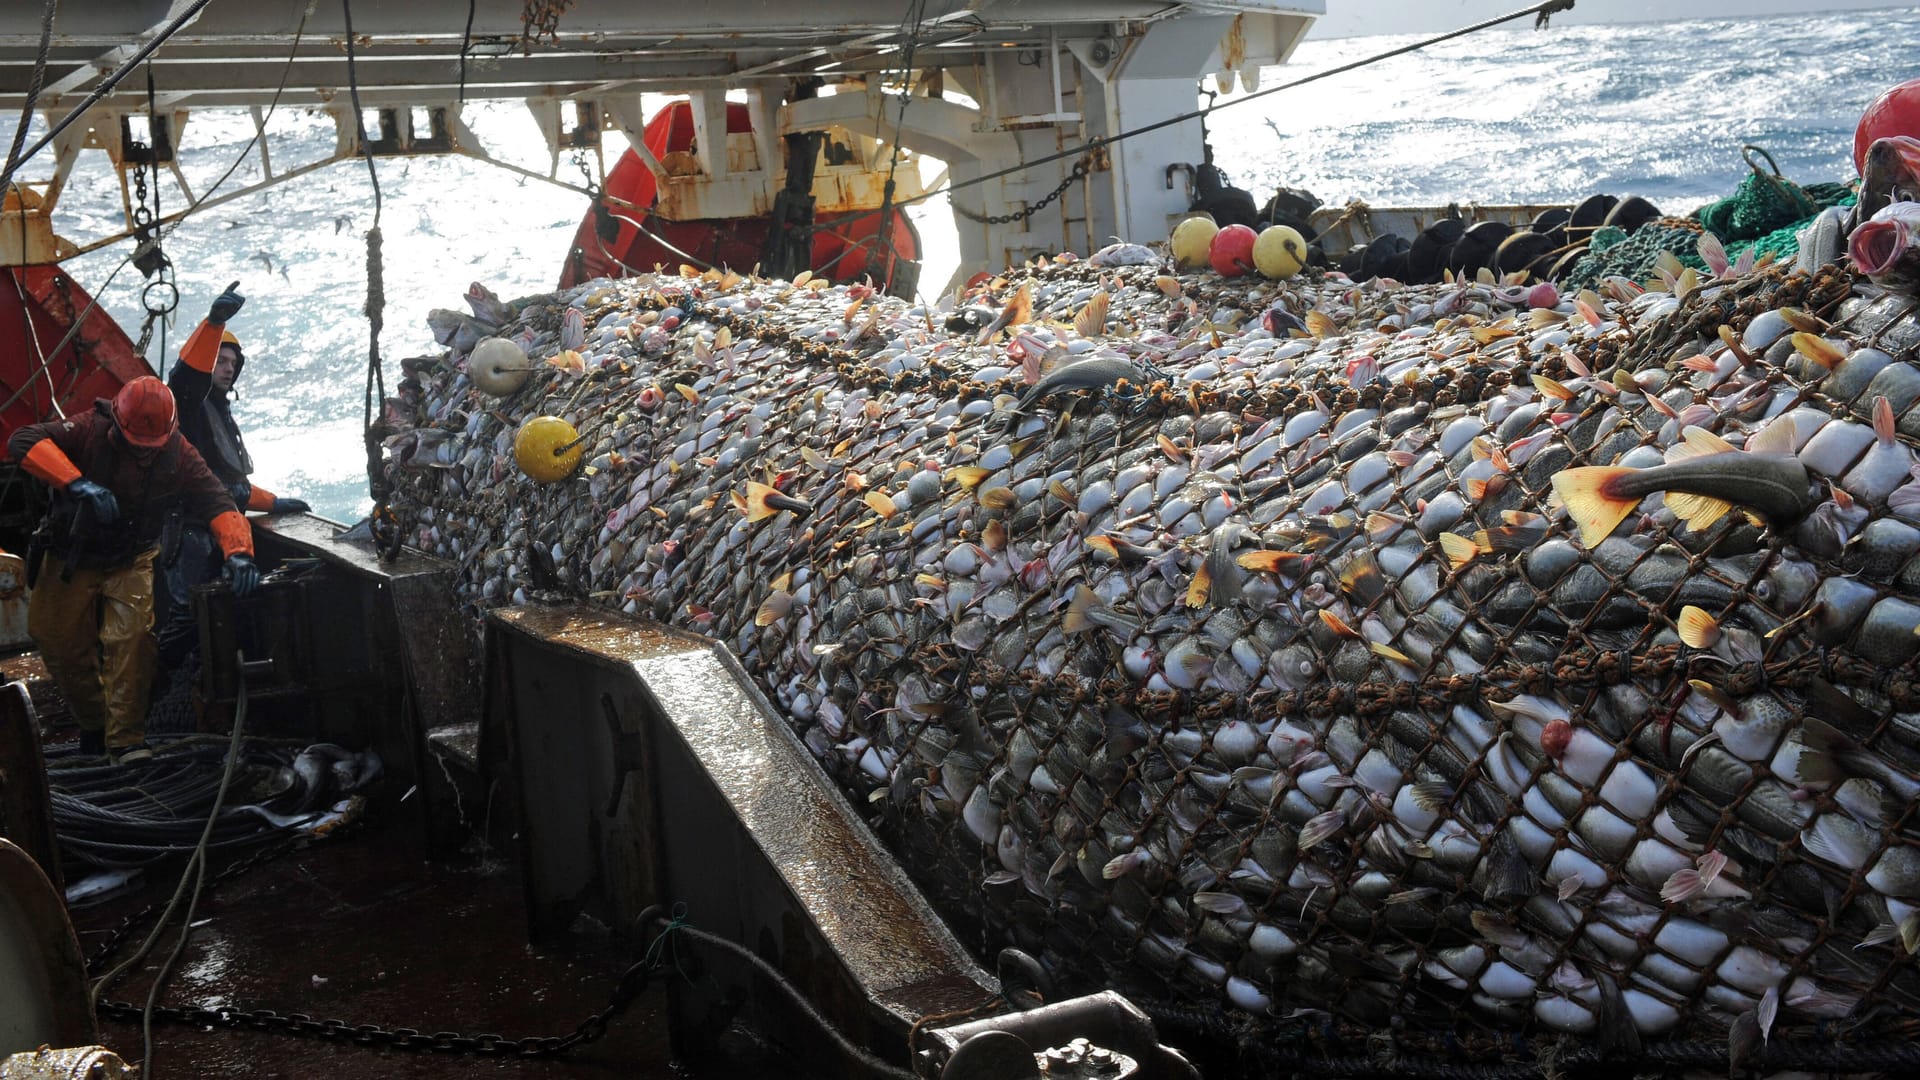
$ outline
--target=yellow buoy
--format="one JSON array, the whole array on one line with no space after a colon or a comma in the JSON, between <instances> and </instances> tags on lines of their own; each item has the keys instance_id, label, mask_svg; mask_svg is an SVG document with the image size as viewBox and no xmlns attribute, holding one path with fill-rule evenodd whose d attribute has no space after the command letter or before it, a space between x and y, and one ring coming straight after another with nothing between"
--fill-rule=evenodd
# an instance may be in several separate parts
<instances>
[{"instance_id":1,"label":"yellow buoy","mask_svg":"<svg viewBox=\"0 0 1920 1080\"><path fill-rule=\"evenodd\" d=\"M543 483L557 482L571 475L583 456L584 447L575 428L564 420L550 416L535 416L524 421L515 435L514 450L516 463L526 476Z\"/></svg>"},{"instance_id":2,"label":"yellow buoy","mask_svg":"<svg viewBox=\"0 0 1920 1080\"><path fill-rule=\"evenodd\" d=\"M1200 215L1181 221L1175 228L1171 237L1171 248L1176 263L1180 268L1189 269L1207 266L1211 242L1220 229L1210 216Z\"/></svg>"},{"instance_id":3,"label":"yellow buoy","mask_svg":"<svg viewBox=\"0 0 1920 1080\"><path fill-rule=\"evenodd\" d=\"M1256 240L1253 251L1253 259L1256 267L1264 276L1274 279L1284 279L1299 273L1307 260L1307 246L1305 240L1297 230L1285 225L1273 225L1262 231Z\"/></svg>"},{"instance_id":4,"label":"yellow buoy","mask_svg":"<svg viewBox=\"0 0 1920 1080\"><path fill-rule=\"evenodd\" d=\"M484 392L495 397L507 397L519 389L528 379L532 367L525 353L517 343L503 338L488 338L478 343L472 350L468 363L468 374L475 385Z\"/></svg>"}]
</instances>

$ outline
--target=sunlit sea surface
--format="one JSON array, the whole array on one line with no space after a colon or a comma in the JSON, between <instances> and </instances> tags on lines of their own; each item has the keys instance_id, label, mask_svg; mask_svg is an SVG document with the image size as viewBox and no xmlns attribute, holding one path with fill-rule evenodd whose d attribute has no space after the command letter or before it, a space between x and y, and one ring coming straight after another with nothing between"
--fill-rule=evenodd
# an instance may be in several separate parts
<instances>
[{"instance_id":1,"label":"sunlit sea surface","mask_svg":"<svg viewBox=\"0 0 1920 1080\"><path fill-rule=\"evenodd\" d=\"M1278 184L1308 189L1328 203L1567 202L1595 192L1643 195L1672 213L1730 193L1745 173L1742 144L1765 146L1785 175L1803 183L1850 178L1852 130L1862 108L1883 88L1920 73L1911 43L1920 39L1920 10L1489 32L1224 110L1210 124L1218 164L1262 200ZM351 521L368 509L361 413L368 354L365 233L375 216L365 163L349 162L197 213L167 243L184 297L172 323L148 350L155 367L172 358L214 294L236 277L250 301L232 325L249 356L236 409L263 485L307 498L325 515ZM386 325L380 343L392 382L402 358L437 351L424 319L432 307L465 309L461 293L476 279L508 298L550 290L586 204L584 196L463 157L380 160ZM56 232L75 239L106 236L120 227L120 189L102 153L84 154L56 217ZM254 130L246 114L198 113L181 135L183 170L194 192L204 192L238 156ZM70 261L67 268L137 337L143 315L140 274L122 265L132 246L123 242ZM530 117L518 103L469 104L468 123L495 154L544 174L550 165ZM280 109L268 124L275 171L326 157L335 142L331 120L304 110ZM1305 43L1288 66L1263 73L1265 88L1417 39L1370 37ZM957 256L942 197L914 210L930 255L922 281L946 282ZM225 191L260 180L256 157L236 169ZM168 184L162 210L178 208L183 198ZM38 179L49 166L39 162L23 174ZM578 172L562 159L561 176L577 180Z\"/></svg>"}]
</instances>

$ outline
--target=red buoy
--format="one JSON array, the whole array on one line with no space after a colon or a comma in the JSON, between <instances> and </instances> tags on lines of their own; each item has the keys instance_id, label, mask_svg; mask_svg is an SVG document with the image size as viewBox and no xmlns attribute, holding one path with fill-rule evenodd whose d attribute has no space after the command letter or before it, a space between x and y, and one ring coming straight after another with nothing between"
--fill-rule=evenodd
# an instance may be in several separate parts
<instances>
[{"instance_id":1,"label":"red buoy","mask_svg":"<svg viewBox=\"0 0 1920 1080\"><path fill-rule=\"evenodd\" d=\"M1856 173L1863 173L1868 149L1876 139L1893 136L1906 136L1920 138L1920 77L1902 83L1884 92L1865 109L1856 129L1853 152Z\"/></svg>"}]
</instances>

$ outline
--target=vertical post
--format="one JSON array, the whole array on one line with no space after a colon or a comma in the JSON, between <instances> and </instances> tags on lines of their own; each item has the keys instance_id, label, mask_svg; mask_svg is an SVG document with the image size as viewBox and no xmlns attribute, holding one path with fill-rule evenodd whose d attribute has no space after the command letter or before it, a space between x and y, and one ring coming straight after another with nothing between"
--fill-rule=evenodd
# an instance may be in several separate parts
<instances>
[{"instance_id":1,"label":"vertical post","mask_svg":"<svg viewBox=\"0 0 1920 1080\"><path fill-rule=\"evenodd\" d=\"M708 89L695 91L691 95L692 115L695 129L696 157L704 174L710 179L720 179L729 174L727 146L727 119L728 105L724 92Z\"/></svg>"}]
</instances>

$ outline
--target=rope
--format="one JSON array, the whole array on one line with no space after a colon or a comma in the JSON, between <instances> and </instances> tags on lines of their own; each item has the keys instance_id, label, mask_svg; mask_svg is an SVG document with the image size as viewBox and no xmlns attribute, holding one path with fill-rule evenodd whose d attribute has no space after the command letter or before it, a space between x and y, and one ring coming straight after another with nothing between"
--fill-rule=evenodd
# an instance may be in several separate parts
<instances>
[{"instance_id":1,"label":"rope","mask_svg":"<svg viewBox=\"0 0 1920 1080\"><path fill-rule=\"evenodd\" d=\"M687 925L684 920L684 911L678 908L661 935L651 945L646 956L652 963L663 940L670 934L685 938L730 954L745 962L770 983L805 1020L826 1037L841 1055L848 1070L841 1075L871 1076L891 1080L913 1080L914 1073L888 1064L850 1041L806 997L784 974L754 952L728 939ZM665 919L666 915L650 913L651 918L644 920Z\"/></svg>"},{"instance_id":2,"label":"rope","mask_svg":"<svg viewBox=\"0 0 1920 1080\"><path fill-rule=\"evenodd\" d=\"M381 463L382 451L374 417L383 408L386 395L379 346L385 304L382 267L382 235L380 224L383 205L382 194L373 155L367 152L364 119L358 92L357 67L351 18L351 0L342 0L350 96L354 108L358 141L357 149L366 160L374 199L374 221L367 234L367 299L363 309L370 326L368 370L363 406L363 441L367 458L369 492L377 506L384 505L389 489Z\"/></svg>"},{"instance_id":3,"label":"rope","mask_svg":"<svg viewBox=\"0 0 1920 1080\"><path fill-rule=\"evenodd\" d=\"M363 416L363 436L368 462L369 492L377 503L385 503L389 488L382 465L382 450L375 420L376 410L383 407L385 397L384 378L378 343L383 326L384 297L381 229L376 225L367 232L367 272L368 292L364 311L370 326L368 370Z\"/></svg>"},{"instance_id":4,"label":"rope","mask_svg":"<svg viewBox=\"0 0 1920 1080\"><path fill-rule=\"evenodd\" d=\"M38 97L44 85L44 78L50 51L50 38L59 0L47 0L42 20L41 35L33 71L13 140L6 161L4 172L9 179L22 158L20 152L24 144ZM24 202L21 208L24 216Z\"/></svg>"},{"instance_id":5,"label":"rope","mask_svg":"<svg viewBox=\"0 0 1920 1080\"><path fill-rule=\"evenodd\" d=\"M143 1061L140 1076L153 1076L152 1063L153 1055L152 1024L155 1007L194 927L194 917L206 883L207 844L225 802L241 752L242 738L248 704L243 652L236 650L235 658L238 686L234 718L219 788L200 841L181 880L182 888L189 872L195 879L180 931L173 948L156 972L142 1014ZM164 914L155 928L156 935L167 920Z\"/></svg>"},{"instance_id":6,"label":"rope","mask_svg":"<svg viewBox=\"0 0 1920 1080\"><path fill-rule=\"evenodd\" d=\"M168 905L140 947L97 980L90 990L90 1006L97 1007L101 993L129 968L143 959L151 950L187 889L188 878L195 875L196 867L204 868L205 850L210 842L239 753L247 705L244 679L242 677L220 790L202 832L201 837ZM200 888L197 884L194 892L196 903ZM151 1075L150 1067L143 1070L142 1075Z\"/></svg>"}]
</instances>

